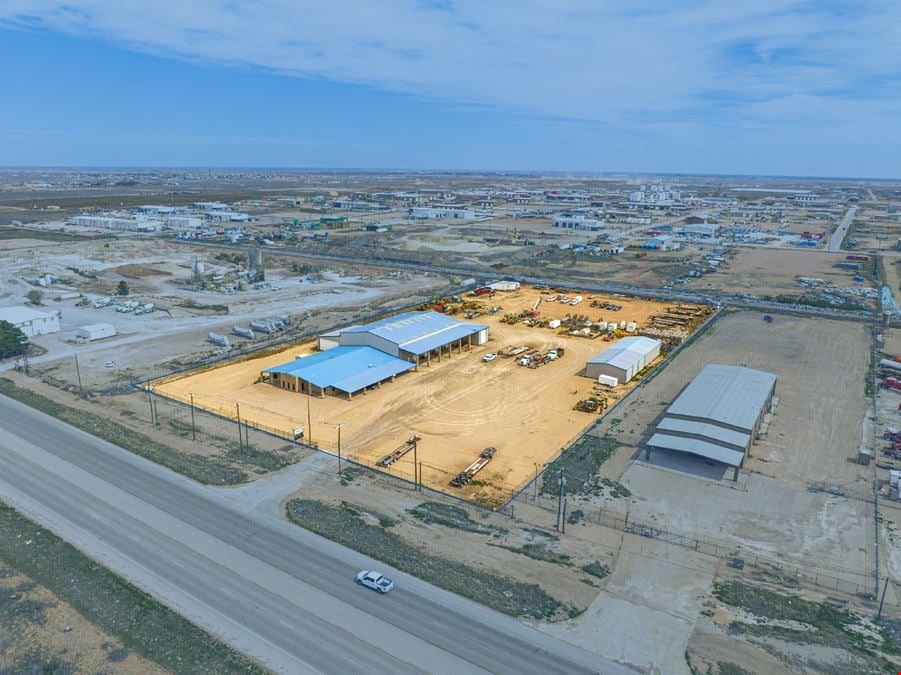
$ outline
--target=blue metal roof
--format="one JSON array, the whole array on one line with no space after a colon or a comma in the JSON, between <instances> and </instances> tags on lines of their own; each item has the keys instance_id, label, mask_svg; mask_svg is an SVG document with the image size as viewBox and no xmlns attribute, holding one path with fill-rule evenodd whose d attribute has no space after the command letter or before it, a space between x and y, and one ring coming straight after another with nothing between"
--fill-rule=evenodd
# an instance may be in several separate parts
<instances>
[{"instance_id":1,"label":"blue metal roof","mask_svg":"<svg viewBox=\"0 0 901 675\"><path fill-rule=\"evenodd\" d=\"M356 333L368 332L398 345L400 349L415 354L421 354L487 328L487 326L462 322L442 313L430 311L404 313L367 324L345 329L341 332Z\"/></svg>"},{"instance_id":2,"label":"blue metal roof","mask_svg":"<svg viewBox=\"0 0 901 675\"><path fill-rule=\"evenodd\" d=\"M408 362L367 346L341 346L293 361L262 371L270 373L283 373L295 376L322 388L331 387L343 392L352 393L414 368L414 364Z\"/></svg>"},{"instance_id":3,"label":"blue metal roof","mask_svg":"<svg viewBox=\"0 0 901 675\"><path fill-rule=\"evenodd\" d=\"M403 350L412 354L419 355L423 354L454 341L465 338L482 330L488 326L477 324L459 323L458 325L450 327L440 332L400 345Z\"/></svg>"}]
</instances>

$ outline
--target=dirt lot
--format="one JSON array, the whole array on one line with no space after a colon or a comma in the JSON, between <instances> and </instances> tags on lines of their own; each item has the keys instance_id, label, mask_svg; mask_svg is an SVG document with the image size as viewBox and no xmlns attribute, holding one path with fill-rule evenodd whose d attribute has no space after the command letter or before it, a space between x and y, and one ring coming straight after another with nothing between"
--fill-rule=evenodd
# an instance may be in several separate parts
<instances>
[{"instance_id":1,"label":"dirt lot","mask_svg":"<svg viewBox=\"0 0 901 675\"><path fill-rule=\"evenodd\" d=\"M486 311L492 304L502 307L496 314L487 313L476 319L490 325L489 343L403 375L395 382L349 400L335 396L309 399L311 423L306 439L333 453L337 448L337 424L342 425L342 455L370 466L397 447L414 432L422 437L417 450L424 484L445 491L449 480L473 461L485 446L499 448L494 460L471 484L454 493L485 504L499 505L595 420L597 416L572 410L575 403L591 393L594 382L581 376L586 360L611 344L605 341L557 335L553 330L501 323L503 314L532 307L540 294L536 289L524 288L482 301ZM154 385L157 392L186 402L193 392L195 405L235 417L237 402L243 420L287 433L296 426L307 426L307 398L257 382L261 371L315 349L309 345L290 346L274 354L226 365ZM589 308L591 295L577 309L556 303L541 304L542 318L561 318L570 310L598 318L633 321L647 326L649 316L664 309L667 304L628 298L611 299L624 308L617 312ZM528 346L541 350L564 346L565 357L535 370L516 366L512 359L499 358L491 363L482 363L482 355L513 346ZM413 480L413 454L409 454L390 468L391 473ZM610 397L619 398L631 387L621 385Z\"/></svg>"},{"instance_id":2,"label":"dirt lot","mask_svg":"<svg viewBox=\"0 0 901 675\"><path fill-rule=\"evenodd\" d=\"M739 247L739 253L724 270L692 280L685 284L685 288L693 290L708 290L755 295L799 294L804 290L796 286L798 276L820 278L827 282L831 281L840 287L860 285L851 281L854 272L833 267L835 263L845 259L845 254L833 254L817 251L774 249L755 247Z\"/></svg>"},{"instance_id":3,"label":"dirt lot","mask_svg":"<svg viewBox=\"0 0 901 675\"><path fill-rule=\"evenodd\" d=\"M750 550L801 559L805 558L846 570L871 571L876 558L872 540L871 468L850 462L860 444L865 413L864 378L868 363L868 333L864 326L852 323L778 316L773 324L765 324L757 312L739 312L721 317L699 340L681 352L669 366L604 420L600 427L624 444L601 472L622 482L633 494L629 517L692 536L731 541ZM754 443L737 485L700 460L674 453L653 453L649 464L637 451L658 415L690 380L708 363L742 364L777 374L779 404L767 435ZM850 583L868 585L866 577L858 574L840 575ZM812 486L839 489L844 497L808 490Z\"/></svg>"},{"instance_id":4,"label":"dirt lot","mask_svg":"<svg viewBox=\"0 0 901 675\"><path fill-rule=\"evenodd\" d=\"M780 402L767 436L753 445L744 469L800 485L821 481L838 485L863 480L866 470L848 461L856 454L861 436L861 421L865 413L864 387L869 355L869 334L865 326L855 323L793 317L781 315L771 324L764 323L757 312L738 312L721 317L699 340L684 351L646 387L617 411L615 417L624 419L618 427L618 440L635 447L659 413L707 363L743 365L774 373L778 376L776 392Z\"/></svg>"}]
</instances>

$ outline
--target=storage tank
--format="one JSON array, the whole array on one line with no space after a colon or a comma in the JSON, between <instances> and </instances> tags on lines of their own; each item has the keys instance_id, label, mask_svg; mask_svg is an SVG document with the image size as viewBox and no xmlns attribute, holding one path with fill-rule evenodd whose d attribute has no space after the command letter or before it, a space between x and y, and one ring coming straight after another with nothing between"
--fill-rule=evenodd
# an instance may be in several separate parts
<instances>
[{"instance_id":1,"label":"storage tank","mask_svg":"<svg viewBox=\"0 0 901 675\"><path fill-rule=\"evenodd\" d=\"M558 319L554 319L550 321L549 320L548 327L552 329L556 329L560 327L561 323L562 322Z\"/></svg>"},{"instance_id":2,"label":"storage tank","mask_svg":"<svg viewBox=\"0 0 901 675\"><path fill-rule=\"evenodd\" d=\"M625 330L630 333L634 333L635 332L637 328L637 324L634 322L627 322Z\"/></svg>"},{"instance_id":3,"label":"storage tank","mask_svg":"<svg viewBox=\"0 0 901 675\"><path fill-rule=\"evenodd\" d=\"M602 374L598 376L598 384L609 387L616 387L618 384L618 378L608 375Z\"/></svg>"}]
</instances>

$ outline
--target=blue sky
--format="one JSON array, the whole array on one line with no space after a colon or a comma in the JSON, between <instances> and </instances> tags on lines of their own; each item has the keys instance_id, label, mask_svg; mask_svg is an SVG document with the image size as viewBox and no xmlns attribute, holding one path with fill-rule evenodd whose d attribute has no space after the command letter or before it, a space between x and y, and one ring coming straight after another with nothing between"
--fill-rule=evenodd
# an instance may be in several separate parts
<instances>
[{"instance_id":1,"label":"blue sky","mask_svg":"<svg viewBox=\"0 0 901 675\"><path fill-rule=\"evenodd\" d=\"M707 0L553 0L387 0L380 2L273 0L155 0L3 0L0 4L0 165L257 166L488 169L781 174L899 178L901 99L901 3L884 1L769 0L741 3Z\"/></svg>"}]
</instances>

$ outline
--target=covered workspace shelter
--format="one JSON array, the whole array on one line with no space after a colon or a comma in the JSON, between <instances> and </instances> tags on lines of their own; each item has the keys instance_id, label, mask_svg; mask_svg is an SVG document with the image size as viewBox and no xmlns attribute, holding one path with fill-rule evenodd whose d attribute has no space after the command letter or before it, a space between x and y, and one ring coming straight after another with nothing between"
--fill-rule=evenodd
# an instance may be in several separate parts
<instances>
[{"instance_id":1,"label":"covered workspace shelter","mask_svg":"<svg viewBox=\"0 0 901 675\"><path fill-rule=\"evenodd\" d=\"M733 480L737 480L739 471L766 413L771 409L777 378L774 374L739 366L708 364L669 406L646 445L645 456L649 460L652 449L690 454L730 466L733 470Z\"/></svg>"},{"instance_id":2,"label":"covered workspace shelter","mask_svg":"<svg viewBox=\"0 0 901 675\"><path fill-rule=\"evenodd\" d=\"M384 381L394 381L395 377L414 368L415 364L395 357L368 346L340 346L333 349L308 356L262 371L262 379L281 389L323 397L327 394L344 393L350 398L356 393L373 386L380 387Z\"/></svg>"},{"instance_id":3,"label":"covered workspace shelter","mask_svg":"<svg viewBox=\"0 0 901 675\"><path fill-rule=\"evenodd\" d=\"M433 311L404 313L367 324L350 327L320 335L318 342L320 352L262 371L262 380L284 390L320 396L342 392L350 398L356 393L395 379L396 376L441 357L487 341L488 326L458 321L452 317Z\"/></svg>"}]
</instances>

